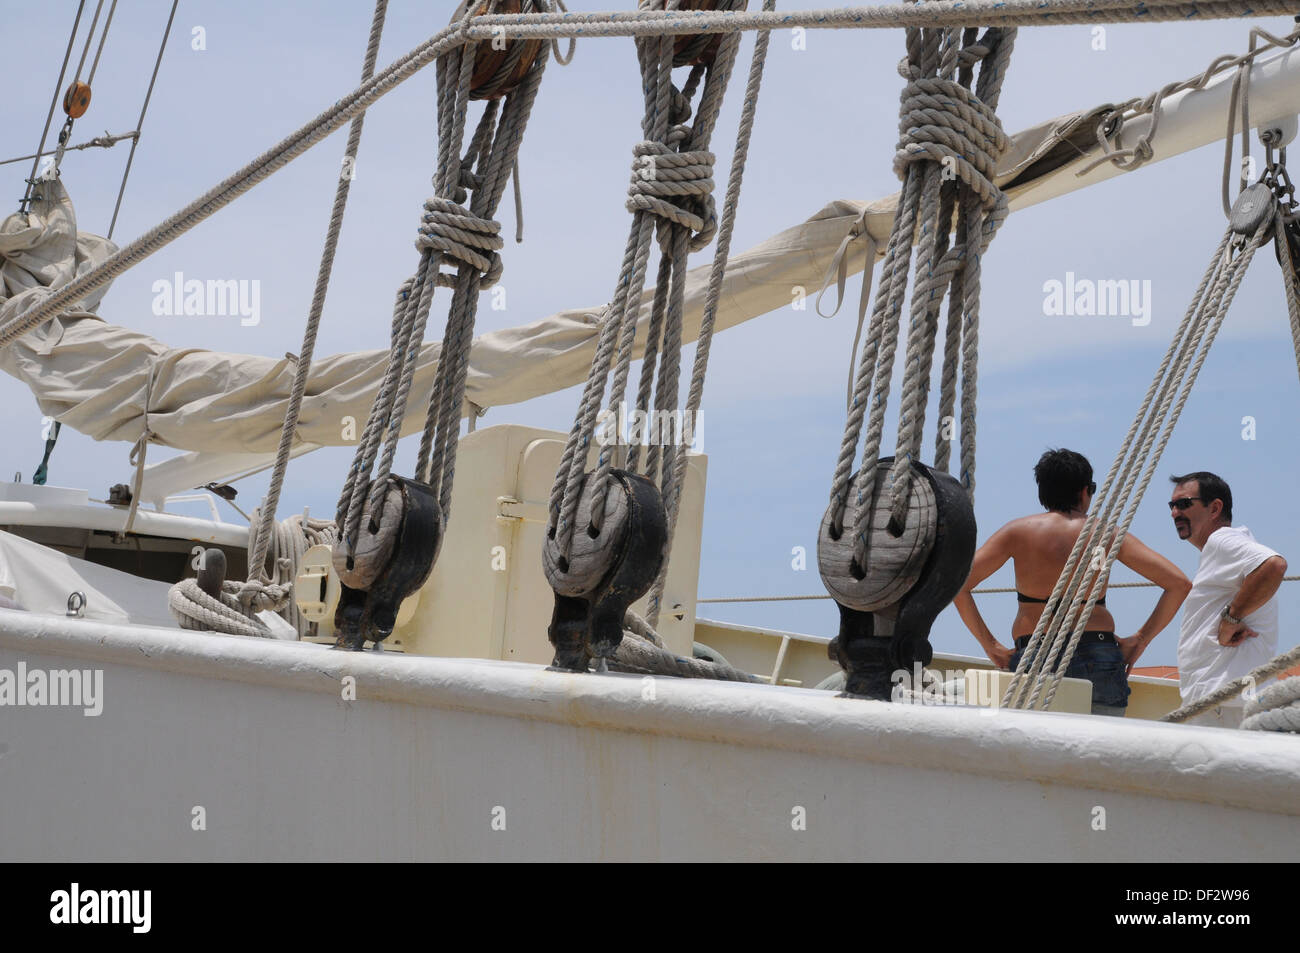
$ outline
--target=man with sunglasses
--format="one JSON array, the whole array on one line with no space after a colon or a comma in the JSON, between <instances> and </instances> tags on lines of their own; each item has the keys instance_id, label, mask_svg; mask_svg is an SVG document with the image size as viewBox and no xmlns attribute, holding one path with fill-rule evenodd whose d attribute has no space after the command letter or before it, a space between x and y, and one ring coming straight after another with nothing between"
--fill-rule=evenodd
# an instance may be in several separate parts
<instances>
[{"instance_id":1,"label":"man with sunglasses","mask_svg":"<svg viewBox=\"0 0 1300 953\"><path fill-rule=\"evenodd\" d=\"M1184 704L1195 701L1275 657L1278 643L1277 591L1288 567L1285 558L1257 541L1247 527L1232 527L1232 495L1227 483L1211 472L1199 471L1170 478L1174 486L1168 506L1178 535L1202 551L1192 590L1185 601L1178 652L1181 696ZM1242 718L1243 700L1239 697L1195 717L1188 722L1237 728Z\"/></svg>"}]
</instances>

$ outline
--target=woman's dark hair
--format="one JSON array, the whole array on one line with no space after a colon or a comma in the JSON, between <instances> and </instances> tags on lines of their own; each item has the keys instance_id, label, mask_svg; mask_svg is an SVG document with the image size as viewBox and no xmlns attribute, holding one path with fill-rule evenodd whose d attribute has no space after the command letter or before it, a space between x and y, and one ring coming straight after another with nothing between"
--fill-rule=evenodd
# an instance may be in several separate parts
<instances>
[{"instance_id":1,"label":"woman's dark hair","mask_svg":"<svg viewBox=\"0 0 1300 953\"><path fill-rule=\"evenodd\" d=\"M1050 511L1067 512L1078 505L1080 492L1092 483L1093 473L1090 463L1082 454L1066 449L1049 449L1040 458L1034 469L1040 503Z\"/></svg>"},{"instance_id":2,"label":"woman's dark hair","mask_svg":"<svg viewBox=\"0 0 1300 953\"><path fill-rule=\"evenodd\" d=\"M1217 499L1223 502L1221 519L1230 526L1232 519L1232 495L1228 484L1216 474L1206 471L1197 471L1185 475L1169 477L1174 486L1193 481L1198 482L1198 495L1205 506Z\"/></svg>"}]
</instances>

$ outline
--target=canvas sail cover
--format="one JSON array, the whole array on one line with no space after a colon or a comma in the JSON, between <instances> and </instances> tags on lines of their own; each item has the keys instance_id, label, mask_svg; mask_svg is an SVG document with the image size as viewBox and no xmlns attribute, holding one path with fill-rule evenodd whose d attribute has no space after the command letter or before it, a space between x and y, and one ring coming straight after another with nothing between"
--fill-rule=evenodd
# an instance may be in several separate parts
<instances>
[{"instance_id":1,"label":"canvas sail cover","mask_svg":"<svg viewBox=\"0 0 1300 953\"><path fill-rule=\"evenodd\" d=\"M0 351L0 367L32 389L41 412L98 440L136 441L148 426L153 444L239 459L240 468L274 452L285 416L295 366L287 359L186 348L179 349L84 310L57 316ZM729 259L716 321L720 331L789 304L791 286L818 288L845 237L847 274L861 272L872 239L882 255L892 222L897 195L873 202L834 200L808 219ZM465 397L483 408L516 403L580 383L587 375L598 334L600 307L567 310L524 326L484 334L473 341ZM104 238L77 231L73 204L58 179L44 184L29 220L12 214L0 226L0 325L25 312L59 287L113 254L117 248ZM346 415L364 421L385 370L387 350L342 353L313 361L298 427L300 445L345 444L337 421ZM1063 176L1096 146L1094 129L1105 106L1050 121L1017 134L996 178L1016 208L1033 203L1035 191L1055 176ZM440 343L424 344L402 433L419 430L432 386ZM685 341L697 338L705 302L710 265L689 272L685 300ZM653 290L643 294L639 356ZM84 307L97 308L104 287Z\"/></svg>"}]
</instances>

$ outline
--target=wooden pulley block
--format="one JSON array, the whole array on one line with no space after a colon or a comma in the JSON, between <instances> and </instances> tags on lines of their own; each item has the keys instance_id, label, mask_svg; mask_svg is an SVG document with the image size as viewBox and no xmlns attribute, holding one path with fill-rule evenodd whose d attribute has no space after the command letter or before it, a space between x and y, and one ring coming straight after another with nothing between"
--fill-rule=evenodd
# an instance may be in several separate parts
<instances>
[{"instance_id":1,"label":"wooden pulley block","mask_svg":"<svg viewBox=\"0 0 1300 953\"><path fill-rule=\"evenodd\" d=\"M353 589L367 590L389 563L401 528L404 511L404 496L396 482L390 482L389 490L384 495L377 518L373 519L369 499L363 509L359 524L356 543L350 552L340 541L334 544L333 555L334 568L341 583ZM401 478L390 476L390 481L400 481Z\"/></svg>"},{"instance_id":2,"label":"wooden pulley block","mask_svg":"<svg viewBox=\"0 0 1300 953\"><path fill-rule=\"evenodd\" d=\"M1230 225L1233 231L1242 236L1251 236L1263 225L1271 222L1276 211L1277 203L1269 186L1262 182L1258 182L1240 193L1231 210Z\"/></svg>"},{"instance_id":3,"label":"wooden pulley block","mask_svg":"<svg viewBox=\"0 0 1300 953\"><path fill-rule=\"evenodd\" d=\"M614 479L604 500L604 519L598 532L591 531L591 500L585 489L590 475L584 477L569 558L564 558L554 537L548 538L543 547L543 570L557 597L548 636L556 652L551 668L568 671L587 671L589 660L595 656L600 671L622 641L622 622L627 608L648 591L662 568L667 537L666 513L658 490L648 478L616 469L610 471Z\"/></svg>"},{"instance_id":4,"label":"wooden pulley block","mask_svg":"<svg viewBox=\"0 0 1300 953\"><path fill-rule=\"evenodd\" d=\"M860 507L851 489L843 520L843 531L837 540L832 534L833 506L827 508L818 537L818 559L822 580L828 592L839 603L861 611L871 612L896 603L916 582L933 546L937 519L935 496L932 484L920 475L923 468L915 463L906 522L901 535L895 536L889 529L893 478L896 466L892 456L879 461L873 497L863 503L873 507L867 550L867 566L859 567L854 559L855 542L853 533ZM856 473L851 484L856 484Z\"/></svg>"},{"instance_id":5,"label":"wooden pulley block","mask_svg":"<svg viewBox=\"0 0 1300 953\"><path fill-rule=\"evenodd\" d=\"M396 627L398 614L404 600L423 585L436 562L443 535L441 510L432 489L425 484L391 475L378 532L371 533L365 515L362 520L361 538L383 536L385 542L365 551L365 575L371 580L364 589L352 586L339 574L341 583L335 615L336 647L359 651L365 641L382 642ZM390 522L389 503L396 499L398 517ZM362 564L362 548L359 540L354 570ZM388 553L387 562L379 563L373 554L380 551ZM337 573L341 560L340 550L334 549L334 566Z\"/></svg>"},{"instance_id":6,"label":"wooden pulley block","mask_svg":"<svg viewBox=\"0 0 1300 953\"><path fill-rule=\"evenodd\" d=\"M517 40L494 37L476 44L474 67L471 79L470 99L489 100L503 98L515 89L531 69L548 41L540 39ZM482 6L473 15L533 13L543 11L530 0L462 0L452 18L453 23L462 20L471 4ZM516 55L515 44L522 44L522 48Z\"/></svg>"},{"instance_id":7,"label":"wooden pulley block","mask_svg":"<svg viewBox=\"0 0 1300 953\"><path fill-rule=\"evenodd\" d=\"M674 45L674 67L701 65L711 66L715 59L725 34L712 34L684 35L677 38ZM742 0L738 3L725 0L682 0L679 6L679 10L746 10L748 0Z\"/></svg>"},{"instance_id":8,"label":"wooden pulley block","mask_svg":"<svg viewBox=\"0 0 1300 953\"><path fill-rule=\"evenodd\" d=\"M830 644L829 655L846 671L846 694L889 701L896 672L912 673L914 664L928 665L934 655L928 639L935 617L948 605L967 580L975 549L976 523L967 491L950 475L916 463L913 496L930 500L926 518L930 543L914 578L909 564L907 578L912 581L900 598L867 611L837 599L841 616L840 631ZM883 511L883 519L872 521L873 541L878 541L878 532L890 533L887 527L890 496L877 482L878 513ZM867 579L871 577L876 561L874 550L869 550ZM909 525L920 513L909 508ZM827 580L826 563L822 564L823 581Z\"/></svg>"},{"instance_id":9,"label":"wooden pulley block","mask_svg":"<svg viewBox=\"0 0 1300 953\"><path fill-rule=\"evenodd\" d=\"M89 85L77 80L68 87L63 102L63 110L70 118L75 119L81 118L88 109L91 99L91 89Z\"/></svg>"}]
</instances>

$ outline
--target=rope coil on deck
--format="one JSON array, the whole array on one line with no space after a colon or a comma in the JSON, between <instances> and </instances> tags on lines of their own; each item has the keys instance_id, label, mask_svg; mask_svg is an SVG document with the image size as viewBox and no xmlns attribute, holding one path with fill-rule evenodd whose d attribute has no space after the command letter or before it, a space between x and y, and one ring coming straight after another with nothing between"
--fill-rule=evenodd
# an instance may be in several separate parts
<instances>
[{"instance_id":1,"label":"rope coil on deck","mask_svg":"<svg viewBox=\"0 0 1300 953\"><path fill-rule=\"evenodd\" d=\"M227 634L266 638L273 637L270 628L253 614L245 611L239 597L243 585L233 582L224 583L219 601L210 596L201 589L195 579L185 579L171 587L168 596L168 607L181 629L218 632ZM273 610L279 607L273 600L269 589L263 589L258 601ZM287 600L289 591L285 590L284 595Z\"/></svg>"},{"instance_id":2,"label":"rope coil on deck","mask_svg":"<svg viewBox=\"0 0 1300 953\"><path fill-rule=\"evenodd\" d=\"M611 670L651 675L756 683L761 680L728 665L699 659L679 657L649 639L625 627L624 636L610 665Z\"/></svg>"},{"instance_id":3,"label":"rope coil on deck","mask_svg":"<svg viewBox=\"0 0 1300 953\"><path fill-rule=\"evenodd\" d=\"M1265 688L1246 703L1241 728L1248 730L1261 730L1300 733L1300 677L1292 677Z\"/></svg>"},{"instance_id":4,"label":"rope coil on deck","mask_svg":"<svg viewBox=\"0 0 1300 953\"><path fill-rule=\"evenodd\" d=\"M296 629L300 637L310 632L310 624L300 613L292 596L295 579L304 555L312 546L333 543L336 537L335 522L296 514L281 522L274 522L269 536L266 558L271 568L251 566L247 581L224 580L218 599L203 591L197 579L184 579L169 589L168 607L181 628L267 638L274 633L256 614L262 611L275 612ZM255 541L261 525L260 512L255 510L250 521L248 552L253 559Z\"/></svg>"}]
</instances>

